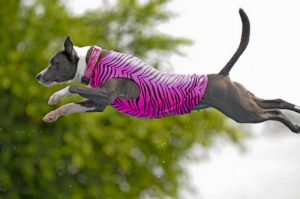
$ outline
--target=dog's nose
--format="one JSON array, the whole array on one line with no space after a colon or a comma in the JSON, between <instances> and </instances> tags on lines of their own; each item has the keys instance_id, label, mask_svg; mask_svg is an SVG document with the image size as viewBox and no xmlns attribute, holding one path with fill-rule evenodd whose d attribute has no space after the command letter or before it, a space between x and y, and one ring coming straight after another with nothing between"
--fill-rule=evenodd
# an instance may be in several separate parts
<instances>
[{"instance_id":1,"label":"dog's nose","mask_svg":"<svg viewBox=\"0 0 300 199\"><path fill-rule=\"evenodd\" d=\"M39 73L36 77L39 81L42 75L40 74Z\"/></svg>"}]
</instances>

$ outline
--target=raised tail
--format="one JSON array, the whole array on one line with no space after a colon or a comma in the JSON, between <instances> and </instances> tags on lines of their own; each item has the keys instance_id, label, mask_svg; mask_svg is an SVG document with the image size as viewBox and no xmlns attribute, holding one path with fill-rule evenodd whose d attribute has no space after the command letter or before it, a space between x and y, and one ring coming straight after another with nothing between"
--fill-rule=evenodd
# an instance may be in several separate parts
<instances>
[{"instance_id":1,"label":"raised tail","mask_svg":"<svg viewBox=\"0 0 300 199\"><path fill-rule=\"evenodd\" d=\"M238 48L235 53L224 67L219 73L219 75L225 75L223 76L229 75L229 73L232 68L236 62L242 54L246 48L249 42L250 32L250 23L248 18L246 14L243 10L244 9L240 9L239 12L241 19L243 27L242 30L242 34L240 43Z\"/></svg>"}]
</instances>

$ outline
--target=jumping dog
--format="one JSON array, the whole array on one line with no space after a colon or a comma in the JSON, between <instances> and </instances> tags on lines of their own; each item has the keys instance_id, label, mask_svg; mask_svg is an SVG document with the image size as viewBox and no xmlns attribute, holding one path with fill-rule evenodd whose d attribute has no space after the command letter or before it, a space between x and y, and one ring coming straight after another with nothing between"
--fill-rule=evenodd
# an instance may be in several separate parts
<instances>
[{"instance_id":1,"label":"jumping dog","mask_svg":"<svg viewBox=\"0 0 300 199\"><path fill-rule=\"evenodd\" d=\"M210 107L214 108L225 114L225 115L239 123L260 123L269 120L279 121L289 128L293 132L300 133L300 126L292 123L279 109L286 109L300 113L300 107L280 99L275 99L267 100L258 98L252 93L247 90L239 83L230 80L229 73L236 62L248 45L250 33L250 22L245 12L240 8L239 13L243 24L241 40L238 48L227 64L218 74L200 75L180 75L163 73L146 64L139 59L133 56L106 50L96 46L78 47L74 46L69 36L66 39L64 43L64 49L56 53L50 60L49 66L38 74L37 78L39 82L46 86L52 86L59 83L70 82L81 82L90 86L92 88L80 86L69 86L53 94L50 98L48 104L53 105L59 102L63 97L71 95L78 95L88 100L77 103L69 103L45 115L43 119L46 122L53 122L61 116L81 112L102 112L109 105L126 114L133 116L147 118L158 118L173 115L185 114L194 110L198 110Z\"/></svg>"}]
</instances>

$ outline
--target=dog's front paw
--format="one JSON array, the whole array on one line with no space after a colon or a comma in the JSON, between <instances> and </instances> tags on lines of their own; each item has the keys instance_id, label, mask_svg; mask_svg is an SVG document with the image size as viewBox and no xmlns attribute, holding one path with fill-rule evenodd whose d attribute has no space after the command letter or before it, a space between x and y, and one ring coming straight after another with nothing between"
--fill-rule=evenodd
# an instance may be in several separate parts
<instances>
[{"instance_id":1,"label":"dog's front paw","mask_svg":"<svg viewBox=\"0 0 300 199\"><path fill-rule=\"evenodd\" d=\"M60 94L62 93L57 92L53 94L49 99L48 104L51 105L55 105L56 104L62 99L63 95Z\"/></svg>"},{"instance_id":2,"label":"dog's front paw","mask_svg":"<svg viewBox=\"0 0 300 199\"><path fill-rule=\"evenodd\" d=\"M52 111L47 114L43 117L43 121L49 123L56 121L61 115L60 111L59 110L56 110Z\"/></svg>"},{"instance_id":3,"label":"dog's front paw","mask_svg":"<svg viewBox=\"0 0 300 199\"><path fill-rule=\"evenodd\" d=\"M51 97L49 99L48 104L50 105L54 105L58 103L60 101L61 101L64 96L66 96L70 95L69 88L69 86L65 88L59 91L58 91L51 95Z\"/></svg>"}]
</instances>

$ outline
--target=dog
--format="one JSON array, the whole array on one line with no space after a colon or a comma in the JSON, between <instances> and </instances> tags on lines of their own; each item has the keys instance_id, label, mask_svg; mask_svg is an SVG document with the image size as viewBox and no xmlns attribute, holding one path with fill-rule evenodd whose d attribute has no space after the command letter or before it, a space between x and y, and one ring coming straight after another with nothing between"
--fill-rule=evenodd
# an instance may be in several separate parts
<instances>
[{"instance_id":1,"label":"dog","mask_svg":"<svg viewBox=\"0 0 300 199\"><path fill-rule=\"evenodd\" d=\"M239 46L234 54L229 61L218 74L198 75L180 75L163 73L153 68L134 56L105 50L97 46L78 47L74 46L69 36L65 40L64 45L64 49L56 53L50 60L49 66L37 75L38 81L47 87L66 82L80 82L91 86L92 88L80 86L69 86L61 90L54 93L50 98L48 104L52 105L56 104L68 95L78 95L88 100L76 103L69 103L45 115L43 119L46 122L53 122L63 115L82 112L103 112L106 106L111 105L116 109L128 115L145 118L159 118L171 115L177 115L189 113L192 111L209 108L215 108L230 118L239 123L259 123L270 120L278 121L282 123L294 133L300 133L300 126L292 123L279 109L286 109L300 113L300 107L280 99L265 100L257 97L246 89L240 84L230 80L229 72L247 47L250 35L250 23L248 17L244 11L240 8L239 12L242 23L242 34Z\"/></svg>"}]
</instances>

